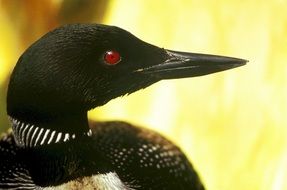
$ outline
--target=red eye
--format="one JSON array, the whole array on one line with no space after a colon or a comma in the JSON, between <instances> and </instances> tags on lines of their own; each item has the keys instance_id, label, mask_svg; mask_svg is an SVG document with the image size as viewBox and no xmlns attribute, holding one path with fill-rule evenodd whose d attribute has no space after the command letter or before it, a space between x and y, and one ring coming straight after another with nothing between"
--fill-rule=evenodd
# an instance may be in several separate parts
<instances>
[{"instance_id":1,"label":"red eye","mask_svg":"<svg viewBox=\"0 0 287 190\"><path fill-rule=\"evenodd\" d=\"M121 61L121 57L119 53L117 51L111 50L109 51L107 51L104 56L104 61L109 65L115 65Z\"/></svg>"}]
</instances>

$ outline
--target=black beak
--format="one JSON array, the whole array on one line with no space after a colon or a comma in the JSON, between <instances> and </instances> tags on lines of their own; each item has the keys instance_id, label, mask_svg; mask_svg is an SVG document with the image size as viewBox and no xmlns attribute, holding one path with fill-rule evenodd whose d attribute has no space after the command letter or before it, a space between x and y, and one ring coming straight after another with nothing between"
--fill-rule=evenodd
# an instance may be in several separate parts
<instances>
[{"instance_id":1,"label":"black beak","mask_svg":"<svg viewBox=\"0 0 287 190\"><path fill-rule=\"evenodd\" d=\"M192 53L173 51L169 50L165 50L167 54L167 58L165 62L155 65L139 70L141 73L150 75L159 79L170 79L190 77L200 76L222 71L233 68L241 66L246 64L247 60L229 57L213 55Z\"/></svg>"}]
</instances>

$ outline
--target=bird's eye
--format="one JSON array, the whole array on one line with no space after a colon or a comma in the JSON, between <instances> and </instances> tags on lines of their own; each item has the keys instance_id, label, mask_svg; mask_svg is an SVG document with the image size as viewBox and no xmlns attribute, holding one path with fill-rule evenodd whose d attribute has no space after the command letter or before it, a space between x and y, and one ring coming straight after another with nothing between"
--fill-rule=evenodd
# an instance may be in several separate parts
<instances>
[{"instance_id":1,"label":"bird's eye","mask_svg":"<svg viewBox=\"0 0 287 190\"><path fill-rule=\"evenodd\" d=\"M104 60L106 64L110 65L114 65L118 64L121 60L121 56L120 56L119 52L118 52L114 50L108 50L110 51L106 51L104 56Z\"/></svg>"}]
</instances>

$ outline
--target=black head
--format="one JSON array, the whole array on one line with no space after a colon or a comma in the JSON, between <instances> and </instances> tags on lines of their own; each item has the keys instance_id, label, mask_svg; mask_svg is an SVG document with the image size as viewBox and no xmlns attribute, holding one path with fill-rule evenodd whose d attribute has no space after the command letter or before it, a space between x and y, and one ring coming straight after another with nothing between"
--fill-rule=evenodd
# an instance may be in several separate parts
<instances>
[{"instance_id":1,"label":"black head","mask_svg":"<svg viewBox=\"0 0 287 190\"><path fill-rule=\"evenodd\" d=\"M50 125L52 128L56 126L61 126L61 130L76 132L86 130L79 126L85 119L87 110L104 104L113 98L134 92L142 88L144 88L160 80L165 79L199 76L232 68L243 65L246 61L241 59L210 55L177 52L163 49L144 42L134 36L130 33L118 27L94 24L74 24L64 26L48 33L41 38L28 48L20 58L12 74L8 91L7 108L8 114L12 117L28 123L36 124L47 123L58 123L58 125ZM62 124L66 117L70 121L69 125Z\"/></svg>"},{"instance_id":2,"label":"black head","mask_svg":"<svg viewBox=\"0 0 287 190\"><path fill-rule=\"evenodd\" d=\"M166 58L166 54L161 53L163 50L148 44L138 39L129 33L119 28L110 26L98 25L78 24L76 25L67 25L59 28L47 34L33 44L20 58L15 68L11 77L8 94L8 114L19 114L34 112L48 116L45 114L70 114L76 111L76 114L106 103L109 100L124 94L133 92L154 82L154 79L141 77L135 71L155 62L163 62ZM118 61L116 55L120 56Z\"/></svg>"}]
</instances>

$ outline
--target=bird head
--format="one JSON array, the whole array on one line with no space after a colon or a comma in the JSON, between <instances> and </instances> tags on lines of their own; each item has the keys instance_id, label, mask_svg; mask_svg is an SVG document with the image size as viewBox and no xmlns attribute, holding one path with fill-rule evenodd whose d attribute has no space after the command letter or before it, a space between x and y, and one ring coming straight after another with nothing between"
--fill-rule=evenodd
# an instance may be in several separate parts
<instances>
[{"instance_id":1,"label":"bird head","mask_svg":"<svg viewBox=\"0 0 287 190\"><path fill-rule=\"evenodd\" d=\"M77 126L82 124L76 122L85 120L87 111L91 109L104 104L114 98L137 91L163 79L171 79L200 76L237 67L245 64L246 60L221 56L181 52L164 49L145 42L139 39L130 33L120 28L113 26L94 24L73 24L66 25L49 32L29 47L18 60L10 79L7 98L7 111L9 116L16 118L27 123L34 123L38 124L45 123L59 123L50 127L62 125L67 127L60 130L76 132L87 130L82 127ZM64 119L62 118L70 118L71 123L69 125L61 123Z\"/></svg>"}]
</instances>

